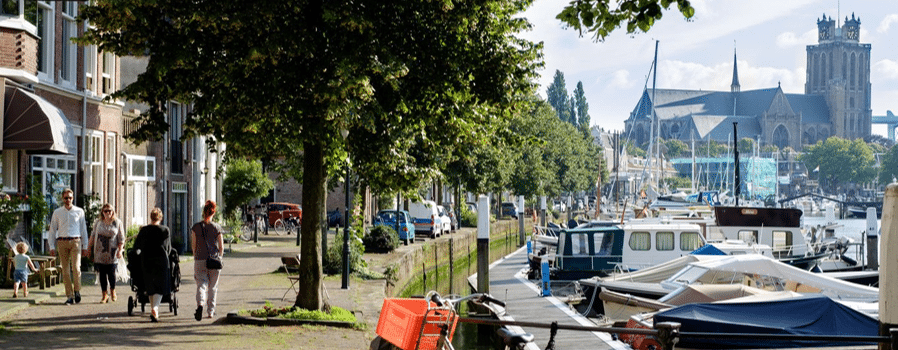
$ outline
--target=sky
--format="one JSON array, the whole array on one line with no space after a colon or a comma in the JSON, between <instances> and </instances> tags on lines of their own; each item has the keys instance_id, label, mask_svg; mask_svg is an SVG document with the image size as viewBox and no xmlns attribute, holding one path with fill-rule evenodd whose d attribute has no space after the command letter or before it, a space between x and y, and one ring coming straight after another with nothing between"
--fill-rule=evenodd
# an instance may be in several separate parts
<instances>
[{"instance_id":1,"label":"sky","mask_svg":"<svg viewBox=\"0 0 898 350\"><path fill-rule=\"evenodd\" d=\"M518 36L536 42L542 42L545 66L540 72L539 91L543 99L557 69L563 73L570 95L579 81L583 83L592 123L606 130L623 130L625 120L636 105L643 89L653 87L650 72L657 39L658 57L657 88L729 91L732 80L734 48L737 54L739 82L743 91L776 87L778 83L786 93L804 93L806 58L806 46L817 43L817 22L824 14L837 20L839 26L852 14L861 21L860 42L871 44L871 67L872 111L874 116L885 116L887 110L898 113L898 4L895 0L855 1L821 0L755 1L691 0L696 13L691 21L686 21L673 4L647 33L627 34L624 26L603 41L597 43L590 32L581 37L577 30L565 28L555 17L569 1L563 0L537 0L522 16L531 22L533 29ZM885 126L873 124L873 133L886 136Z\"/></svg>"}]
</instances>

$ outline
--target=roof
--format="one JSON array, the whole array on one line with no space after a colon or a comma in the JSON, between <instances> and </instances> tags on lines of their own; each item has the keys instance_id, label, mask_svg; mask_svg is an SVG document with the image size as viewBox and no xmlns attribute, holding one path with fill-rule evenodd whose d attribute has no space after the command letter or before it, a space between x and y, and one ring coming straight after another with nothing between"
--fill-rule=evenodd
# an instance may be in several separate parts
<instances>
[{"instance_id":1,"label":"roof","mask_svg":"<svg viewBox=\"0 0 898 350\"><path fill-rule=\"evenodd\" d=\"M788 94L785 94L786 97L793 110L797 114L802 114L802 123L821 124L826 124L830 123L829 111L825 99L823 95Z\"/></svg>"}]
</instances>

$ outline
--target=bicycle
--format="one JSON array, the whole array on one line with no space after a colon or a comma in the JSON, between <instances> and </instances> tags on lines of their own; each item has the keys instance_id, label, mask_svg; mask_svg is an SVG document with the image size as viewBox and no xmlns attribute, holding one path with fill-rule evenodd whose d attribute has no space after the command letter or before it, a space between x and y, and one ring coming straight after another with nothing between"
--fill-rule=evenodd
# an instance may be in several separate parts
<instances>
[{"instance_id":1,"label":"bicycle","mask_svg":"<svg viewBox=\"0 0 898 350\"><path fill-rule=\"evenodd\" d=\"M264 227L261 226L265 224L263 218L259 217L254 220L249 221L245 222L241 227L240 233L240 237L239 237L241 241L252 241L254 236L256 226L258 226L260 231L264 231Z\"/></svg>"},{"instance_id":2,"label":"bicycle","mask_svg":"<svg viewBox=\"0 0 898 350\"><path fill-rule=\"evenodd\" d=\"M288 235L294 232L298 232L300 222L298 222L297 218L292 216L287 216L276 220L273 227L276 234L280 235L283 231Z\"/></svg>"}]
</instances>

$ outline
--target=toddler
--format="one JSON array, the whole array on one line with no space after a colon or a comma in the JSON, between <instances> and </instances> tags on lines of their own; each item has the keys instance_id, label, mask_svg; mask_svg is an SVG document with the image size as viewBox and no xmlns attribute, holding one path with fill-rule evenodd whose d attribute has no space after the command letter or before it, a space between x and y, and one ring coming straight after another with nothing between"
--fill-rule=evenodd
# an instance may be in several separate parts
<instances>
[{"instance_id":1,"label":"toddler","mask_svg":"<svg viewBox=\"0 0 898 350\"><path fill-rule=\"evenodd\" d=\"M20 282L22 285L25 297L29 296L27 286L29 271L37 271L30 257L26 254L28 250L28 245L23 242L18 242L15 248L17 254L14 258L14 264L15 268L14 275L14 291L13 298L17 297Z\"/></svg>"}]
</instances>

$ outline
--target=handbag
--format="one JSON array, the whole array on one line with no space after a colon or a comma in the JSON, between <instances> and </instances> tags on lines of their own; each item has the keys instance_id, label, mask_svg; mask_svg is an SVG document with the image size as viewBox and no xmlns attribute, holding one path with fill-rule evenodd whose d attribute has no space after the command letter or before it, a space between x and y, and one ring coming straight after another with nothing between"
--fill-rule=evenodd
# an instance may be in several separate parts
<instances>
[{"instance_id":1,"label":"handbag","mask_svg":"<svg viewBox=\"0 0 898 350\"><path fill-rule=\"evenodd\" d=\"M212 250L208 243L206 239L205 230L205 223L203 226L203 239L207 246L207 250L210 252L210 256L205 262L207 270L219 270L223 268L223 264L220 257L211 255Z\"/></svg>"}]
</instances>

